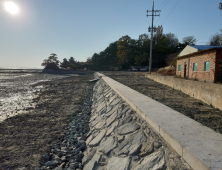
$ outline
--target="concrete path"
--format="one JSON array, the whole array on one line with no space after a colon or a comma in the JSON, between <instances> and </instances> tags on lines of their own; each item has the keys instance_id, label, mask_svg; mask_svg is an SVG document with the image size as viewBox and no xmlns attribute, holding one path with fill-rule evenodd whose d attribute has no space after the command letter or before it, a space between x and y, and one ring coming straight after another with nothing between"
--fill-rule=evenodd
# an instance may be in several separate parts
<instances>
[{"instance_id":1,"label":"concrete path","mask_svg":"<svg viewBox=\"0 0 222 170\"><path fill-rule=\"evenodd\" d=\"M114 80L99 73L96 74L102 77L105 82L114 90L138 113L155 129L158 134L163 137L168 144L195 170L222 170L222 135L210 129L172 109L124 85L119 83Z\"/></svg>"}]
</instances>

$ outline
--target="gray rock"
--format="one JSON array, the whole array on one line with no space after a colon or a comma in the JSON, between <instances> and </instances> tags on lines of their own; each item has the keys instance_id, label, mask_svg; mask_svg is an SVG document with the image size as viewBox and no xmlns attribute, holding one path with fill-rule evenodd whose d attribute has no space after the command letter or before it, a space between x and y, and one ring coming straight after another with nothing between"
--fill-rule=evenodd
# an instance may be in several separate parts
<instances>
[{"instance_id":1,"label":"gray rock","mask_svg":"<svg viewBox=\"0 0 222 170\"><path fill-rule=\"evenodd\" d=\"M62 162L65 162L66 160L66 156L62 156L61 159Z\"/></svg>"},{"instance_id":2,"label":"gray rock","mask_svg":"<svg viewBox=\"0 0 222 170\"><path fill-rule=\"evenodd\" d=\"M107 128L111 123L113 123L114 122L117 116L117 112L113 113L106 121Z\"/></svg>"},{"instance_id":3,"label":"gray rock","mask_svg":"<svg viewBox=\"0 0 222 170\"><path fill-rule=\"evenodd\" d=\"M118 142L122 142L124 140L125 136L120 135L122 136L118 136Z\"/></svg>"},{"instance_id":4,"label":"gray rock","mask_svg":"<svg viewBox=\"0 0 222 170\"><path fill-rule=\"evenodd\" d=\"M84 156L82 160L82 163L83 165L93 158L94 155L96 151L96 149L91 149L93 150L90 150L86 152L85 152Z\"/></svg>"},{"instance_id":5,"label":"gray rock","mask_svg":"<svg viewBox=\"0 0 222 170\"><path fill-rule=\"evenodd\" d=\"M97 162L97 164L100 160L101 156L101 154L95 153L95 154L92 159L92 160Z\"/></svg>"},{"instance_id":6,"label":"gray rock","mask_svg":"<svg viewBox=\"0 0 222 170\"><path fill-rule=\"evenodd\" d=\"M141 147L141 146L145 141L146 143L146 137L144 133L145 132L140 131L139 132L131 135L126 139L122 142L120 150L119 155L123 154L127 154L132 155L137 153Z\"/></svg>"},{"instance_id":7,"label":"gray rock","mask_svg":"<svg viewBox=\"0 0 222 170\"><path fill-rule=\"evenodd\" d=\"M129 109L130 111L130 108L127 104L122 110L121 112L126 113Z\"/></svg>"},{"instance_id":8,"label":"gray rock","mask_svg":"<svg viewBox=\"0 0 222 170\"><path fill-rule=\"evenodd\" d=\"M44 154L43 157L45 161L48 161L50 157L49 156L48 154Z\"/></svg>"},{"instance_id":9,"label":"gray rock","mask_svg":"<svg viewBox=\"0 0 222 170\"><path fill-rule=\"evenodd\" d=\"M121 121L121 125L123 125L131 121L132 119L132 115L130 114L126 115Z\"/></svg>"},{"instance_id":10,"label":"gray rock","mask_svg":"<svg viewBox=\"0 0 222 170\"><path fill-rule=\"evenodd\" d=\"M56 166L60 163L59 162L58 160L52 160L54 161L49 161L44 164L47 166Z\"/></svg>"},{"instance_id":11,"label":"gray rock","mask_svg":"<svg viewBox=\"0 0 222 170\"><path fill-rule=\"evenodd\" d=\"M153 141L151 140L147 140L146 142L142 144L142 146L140 150L140 156L142 156L142 157L147 155L153 152Z\"/></svg>"},{"instance_id":12,"label":"gray rock","mask_svg":"<svg viewBox=\"0 0 222 170\"><path fill-rule=\"evenodd\" d=\"M103 119L103 116L97 116L96 119L91 122L91 127L93 127L99 122Z\"/></svg>"},{"instance_id":13,"label":"gray rock","mask_svg":"<svg viewBox=\"0 0 222 170\"><path fill-rule=\"evenodd\" d=\"M94 137L93 135L92 135L88 137L86 141L87 146L90 142L91 142Z\"/></svg>"},{"instance_id":14,"label":"gray rock","mask_svg":"<svg viewBox=\"0 0 222 170\"><path fill-rule=\"evenodd\" d=\"M52 170L63 170L63 168L61 167L57 167Z\"/></svg>"},{"instance_id":15,"label":"gray rock","mask_svg":"<svg viewBox=\"0 0 222 170\"><path fill-rule=\"evenodd\" d=\"M113 122L111 126L107 131L106 136L110 135L118 125L118 121L114 121L116 122Z\"/></svg>"},{"instance_id":16,"label":"gray rock","mask_svg":"<svg viewBox=\"0 0 222 170\"><path fill-rule=\"evenodd\" d=\"M113 113L117 112L117 108L116 110L114 106L114 108L108 112L105 113L107 114L103 114L107 117L108 117L112 115ZM116 105L116 107L117 107L117 106Z\"/></svg>"},{"instance_id":17,"label":"gray rock","mask_svg":"<svg viewBox=\"0 0 222 170\"><path fill-rule=\"evenodd\" d=\"M96 165L99 161L101 157L101 154L96 153L89 162L85 165L83 170L93 170Z\"/></svg>"},{"instance_id":18,"label":"gray rock","mask_svg":"<svg viewBox=\"0 0 222 170\"><path fill-rule=\"evenodd\" d=\"M92 160L90 161L84 166L83 170L93 170L96 164L96 161Z\"/></svg>"},{"instance_id":19,"label":"gray rock","mask_svg":"<svg viewBox=\"0 0 222 170\"><path fill-rule=\"evenodd\" d=\"M103 110L105 106L106 107L106 104L105 101L101 102L101 103L99 103L98 107L96 108L96 111L98 113L101 112L101 110ZM103 99L104 100L104 99Z\"/></svg>"},{"instance_id":20,"label":"gray rock","mask_svg":"<svg viewBox=\"0 0 222 170\"><path fill-rule=\"evenodd\" d=\"M110 112L113 108L113 106L108 106L106 110L106 113Z\"/></svg>"},{"instance_id":21,"label":"gray rock","mask_svg":"<svg viewBox=\"0 0 222 170\"><path fill-rule=\"evenodd\" d=\"M164 153L163 152L163 148L161 148L161 149L155 152L150 155L145 157L143 161L142 161L140 165L139 165L135 168L133 169L138 170L147 170L147 169L151 170L155 170L162 169L165 163L164 156L163 158Z\"/></svg>"},{"instance_id":22,"label":"gray rock","mask_svg":"<svg viewBox=\"0 0 222 170\"><path fill-rule=\"evenodd\" d=\"M105 120L101 120L100 122L96 124L95 128L98 129L102 128L106 123L106 121Z\"/></svg>"},{"instance_id":23,"label":"gray rock","mask_svg":"<svg viewBox=\"0 0 222 170\"><path fill-rule=\"evenodd\" d=\"M52 157L53 160L58 160L59 161L60 160L59 156L54 154Z\"/></svg>"},{"instance_id":24,"label":"gray rock","mask_svg":"<svg viewBox=\"0 0 222 170\"><path fill-rule=\"evenodd\" d=\"M24 167L20 168L16 169L18 170L28 170Z\"/></svg>"},{"instance_id":25,"label":"gray rock","mask_svg":"<svg viewBox=\"0 0 222 170\"><path fill-rule=\"evenodd\" d=\"M98 145L98 144L102 139L105 135L106 133L106 129L104 129L92 140L89 144L89 146L94 146Z\"/></svg>"},{"instance_id":26,"label":"gray rock","mask_svg":"<svg viewBox=\"0 0 222 170\"><path fill-rule=\"evenodd\" d=\"M120 135L124 135L134 132L140 128L141 127L137 124L127 123L123 125L117 129L118 134Z\"/></svg>"},{"instance_id":27,"label":"gray rock","mask_svg":"<svg viewBox=\"0 0 222 170\"><path fill-rule=\"evenodd\" d=\"M115 141L115 137L113 136L111 136L107 138L102 140L98 148L98 151L100 151L107 155L107 154L117 146L117 142Z\"/></svg>"},{"instance_id":28,"label":"gray rock","mask_svg":"<svg viewBox=\"0 0 222 170\"><path fill-rule=\"evenodd\" d=\"M155 149L159 149L162 145L162 143L157 141L154 142L154 147Z\"/></svg>"},{"instance_id":29,"label":"gray rock","mask_svg":"<svg viewBox=\"0 0 222 170\"><path fill-rule=\"evenodd\" d=\"M121 100L121 98L117 97L119 98L117 98L110 103L111 105L115 105L119 103Z\"/></svg>"},{"instance_id":30,"label":"gray rock","mask_svg":"<svg viewBox=\"0 0 222 170\"><path fill-rule=\"evenodd\" d=\"M111 88L110 90L105 93L104 92L104 97L108 98L109 97L113 94L112 93Z\"/></svg>"},{"instance_id":31,"label":"gray rock","mask_svg":"<svg viewBox=\"0 0 222 170\"><path fill-rule=\"evenodd\" d=\"M78 168L79 166L79 162L74 162L76 163L71 163L70 166L70 168Z\"/></svg>"},{"instance_id":32,"label":"gray rock","mask_svg":"<svg viewBox=\"0 0 222 170\"><path fill-rule=\"evenodd\" d=\"M113 95L110 99L108 103L109 106L111 102L112 104L113 101L113 99L114 101L116 97L117 99L117 95Z\"/></svg>"},{"instance_id":33,"label":"gray rock","mask_svg":"<svg viewBox=\"0 0 222 170\"><path fill-rule=\"evenodd\" d=\"M130 161L129 157L123 158L116 157L112 157L108 162L107 166L107 170L128 170L130 162Z\"/></svg>"}]
</instances>

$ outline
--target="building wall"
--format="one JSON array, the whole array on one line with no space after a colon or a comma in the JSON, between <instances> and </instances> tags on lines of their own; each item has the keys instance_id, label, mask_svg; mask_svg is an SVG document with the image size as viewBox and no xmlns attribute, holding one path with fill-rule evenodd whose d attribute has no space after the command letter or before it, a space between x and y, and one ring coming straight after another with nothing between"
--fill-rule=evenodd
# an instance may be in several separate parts
<instances>
[{"instance_id":1,"label":"building wall","mask_svg":"<svg viewBox=\"0 0 222 170\"><path fill-rule=\"evenodd\" d=\"M216 61L215 76L215 81L218 82L222 82L222 51L217 51L216 57Z\"/></svg>"},{"instance_id":2,"label":"building wall","mask_svg":"<svg viewBox=\"0 0 222 170\"><path fill-rule=\"evenodd\" d=\"M201 81L205 81L214 82L215 78L215 72L216 56L216 52L214 51L209 51L211 52L207 52L200 54L196 55L198 56L193 56L188 58L182 59L177 60L177 70L176 75L182 77L184 77L184 62L187 62L187 70L186 77L190 79L195 79ZM210 63L210 71L204 71L204 66L206 61L209 61ZM193 63L197 63L197 71L193 71ZM179 65L182 64L182 70L180 71L178 71L178 65ZM188 76L189 73L189 78Z\"/></svg>"},{"instance_id":3,"label":"building wall","mask_svg":"<svg viewBox=\"0 0 222 170\"><path fill-rule=\"evenodd\" d=\"M188 68L188 62L189 60L190 59L187 58L183 59L177 60L177 65L176 74L177 76L184 77L184 64L186 61L187 65ZM179 71L179 65L182 65L182 67L181 71ZM186 69L186 75L188 75L188 69Z\"/></svg>"}]
</instances>

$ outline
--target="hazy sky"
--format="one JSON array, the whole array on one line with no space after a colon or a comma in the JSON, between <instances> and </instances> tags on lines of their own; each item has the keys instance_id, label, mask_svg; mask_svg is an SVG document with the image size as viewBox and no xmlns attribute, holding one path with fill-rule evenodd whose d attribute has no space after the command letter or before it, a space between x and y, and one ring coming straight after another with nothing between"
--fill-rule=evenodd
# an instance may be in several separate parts
<instances>
[{"instance_id":1,"label":"hazy sky","mask_svg":"<svg viewBox=\"0 0 222 170\"><path fill-rule=\"evenodd\" d=\"M56 53L60 61L64 58L68 58L72 56L79 61L84 61L96 52L98 53L106 48L112 42L117 40L124 35L128 35L132 38L137 39L140 34L147 33L147 29L151 24L151 17L146 18L146 9L151 10L153 0L61 0L10 0L11 1L18 5L19 9L19 13L14 15L6 11L3 4L8 0L0 0L0 66L25 67L32 67L41 68L42 61L47 58L52 53ZM196 44L206 44L211 36L219 31L222 27L222 12L218 8L220 0L155 0L155 9L161 9L160 17L155 17L154 26L163 25L163 32L167 33L171 32L177 35L180 42L184 36L194 35L198 41Z\"/></svg>"}]
</instances>

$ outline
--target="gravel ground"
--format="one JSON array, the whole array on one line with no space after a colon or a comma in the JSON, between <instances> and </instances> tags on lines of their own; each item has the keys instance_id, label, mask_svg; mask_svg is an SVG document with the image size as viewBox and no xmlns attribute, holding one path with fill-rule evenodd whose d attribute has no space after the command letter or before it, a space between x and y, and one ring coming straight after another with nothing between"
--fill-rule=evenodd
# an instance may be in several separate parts
<instances>
[{"instance_id":1,"label":"gravel ground","mask_svg":"<svg viewBox=\"0 0 222 170\"><path fill-rule=\"evenodd\" d=\"M222 111L213 107L213 106L207 104L199 100L193 98L179 91L167 86L154 81L145 77L145 72L102 72L102 73L119 82L145 95L179 112L212 129L219 133L222 133Z\"/></svg>"},{"instance_id":2,"label":"gravel ground","mask_svg":"<svg viewBox=\"0 0 222 170\"><path fill-rule=\"evenodd\" d=\"M11 97L10 94L15 94L19 91L24 93L19 93L20 97L22 94L26 95L28 91L31 91L37 87L41 87L41 89L29 98L26 102L29 107L22 105L19 109L19 114L16 115L5 120L0 123L0 169L15 169L23 167L30 169L34 169L41 166L45 163L42 157L45 153L50 153L52 148L53 148L65 138L67 129L73 115L80 112L82 104L87 94L90 85L89 80L93 78L93 74L86 74L88 75L74 76L60 79L49 79L57 75L49 75L47 79L51 81L31 81L29 76L23 79L20 76L21 82L17 84L17 90L13 85L13 81L16 77L0 82L4 83L11 82L12 87L1 85L4 89L0 89L1 94L3 94L5 90L5 95L9 94L9 96L0 96L4 99ZM26 80L28 81L22 83L22 81ZM14 112L16 108L12 111Z\"/></svg>"}]
</instances>

